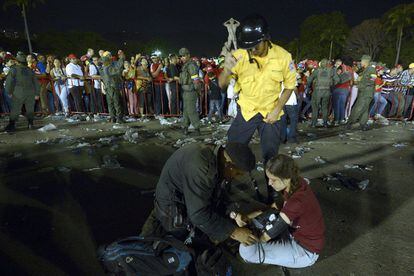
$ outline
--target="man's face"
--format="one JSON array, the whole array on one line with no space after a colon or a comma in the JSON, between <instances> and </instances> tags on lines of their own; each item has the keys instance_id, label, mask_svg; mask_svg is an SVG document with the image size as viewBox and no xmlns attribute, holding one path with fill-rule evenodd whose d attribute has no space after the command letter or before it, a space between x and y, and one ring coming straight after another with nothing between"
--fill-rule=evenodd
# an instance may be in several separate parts
<instances>
[{"instance_id":1,"label":"man's face","mask_svg":"<svg viewBox=\"0 0 414 276\"><path fill-rule=\"evenodd\" d=\"M369 65L369 61L367 60L361 60L361 65L363 68L367 68Z\"/></svg>"},{"instance_id":2,"label":"man's face","mask_svg":"<svg viewBox=\"0 0 414 276\"><path fill-rule=\"evenodd\" d=\"M77 64L77 59L75 58L70 58L70 62L73 64Z\"/></svg>"},{"instance_id":3,"label":"man's face","mask_svg":"<svg viewBox=\"0 0 414 276\"><path fill-rule=\"evenodd\" d=\"M89 55L87 56L91 56L90 57L94 55L94 50L93 49L89 49L87 53Z\"/></svg>"},{"instance_id":4,"label":"man's face","mask_svg":"<svg viewBox=\"0 0 414 276\"><path fill-rule=\"evenodd\" d=\"M256 56L263 57L267 54L268 48L267 42L266 41L262 41L253 48L248 51L251 51L252 55Z\"/></svg>"},{"instance_id":5,"label":"man's face","mask_svg":"<svg viewBox=\"0 0 414 276\"><path fill-rule=\"evenodd\" d=\"M33 63L34 61L34 57L32 55L28 55L26 58L27 63Z\"/></svg>"},{"instance_id":6,"label":"man's face","mask_svg":"<svg viewBox=\"0 0 414 276\"><path fill-rule=\"evenodd\" d=\"M187 54L182 56L181 55L180 59L182 63L186 63L188 60L189 62L190 56L191 55Z\"/></svg>"},{"instance_id":7,"label":"man's face","mask_svg":"<svg viewBox=\"0 0 414 276\"><path fill-rule=\"evenodd\" d=\"M45 56L41 55L38 56L38 61L44 63L45 61Z\"/></svg>"},{"instance_id":8,"label":"man's face","mask_svg":"<svg viewBox=\"0 0 414 276\"><path fill-rule=\"evenodd\" d=\"M99 50L99 56L102 57L105 51L103 50Z\"/></svg>"},{"instance_id":9,"label":"man's face","mask_svg":"<svg viewBox=\"0 0 414 276\"><path fill-rule=\"evenodd\" d=\"M6 52L5 51L1 51L0 54L0 58L4 59L6 55Z\"/></svg>"},{"instance_id":10,"label":"man's face","mask_svg":"<svg viewBox=\"0 0 414 276\"><path fill-rule=\"evenodd\" d=\"M96 57L95 56L92 60L95 65L98 65L99 61L100 60Z\"/></svg>"}]
</instances>

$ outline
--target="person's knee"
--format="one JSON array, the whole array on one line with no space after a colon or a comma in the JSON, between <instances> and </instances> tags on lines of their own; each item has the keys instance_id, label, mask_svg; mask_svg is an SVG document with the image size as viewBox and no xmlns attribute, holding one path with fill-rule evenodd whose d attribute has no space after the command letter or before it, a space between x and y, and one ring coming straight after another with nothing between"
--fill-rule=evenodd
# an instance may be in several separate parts
<instances>
[{"instance_id":1,"label":"person's knee","mask_svg":"<svg viewBox=\"0 0 414 276\"><path fill-rule=\"evenodd\" d=\"M250 263L258 263L258 259L256 255L256 245L247 246L240 244L239 249L239 253L241 257L245 262Z\"/></svg>"}]
</instances>

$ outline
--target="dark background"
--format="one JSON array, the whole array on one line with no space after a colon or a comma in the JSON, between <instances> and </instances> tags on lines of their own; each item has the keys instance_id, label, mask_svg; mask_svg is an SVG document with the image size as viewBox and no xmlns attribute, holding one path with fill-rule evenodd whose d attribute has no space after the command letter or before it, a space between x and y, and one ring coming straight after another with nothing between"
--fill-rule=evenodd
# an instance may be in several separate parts
<instances>
[{"instance_id":1,"label":"dark background","mask_svg":"<svg viewBox=\"0 0 414 276\"><path fill-rule=\"evenodd\" d=\"M298 0L270 1L209 1L179 0L137 1L133 0L115 1L111 0L89 1L76 0L66 1L54 1L50 0L43 4L39 4L28 11L29 26L31 33L36 34L51 31L93 31L101 34L106 38L119 45L129 40L138 40L145 41L153 39L161 39L168 42L170 50L175 50L180 47L185 46L191 49L195 55L216 55L220 50L227 37L227 32L222 23L231 17L239 20L251 13L256 12L266 17L269 22L273 39L288 42L299 35L299 27L305 18L311 15L335 11L339 11L345 14L347 22L351 27L360 23L365 19L379 17L389 9L396 5L408 1L389 0L385 1L371 0L364 1L352 0L316 0L302 1ZM8 28L23 32L23 21L17 8L11 7L6 10L0 8L0 29ZM5 1L0 1L2 7Z\"/></svg>"}]
</instances>

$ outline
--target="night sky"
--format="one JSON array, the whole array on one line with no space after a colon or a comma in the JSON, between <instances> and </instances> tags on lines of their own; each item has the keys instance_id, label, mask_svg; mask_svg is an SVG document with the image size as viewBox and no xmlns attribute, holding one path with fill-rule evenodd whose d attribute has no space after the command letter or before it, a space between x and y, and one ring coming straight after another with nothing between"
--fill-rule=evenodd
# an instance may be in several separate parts
<instances>
[{"instance_id":1,"label":"night sky","mask_svg":"<svg viewBox=\"0 0 414 276\"><path fill-rule=\"evenodd\" d=\"M275 40L289 40L299 35L299 26L308 15L329 12L337 10L343 12L350 26L355 26L365 19L379 17L390 8L401 3L406 3L410 1L384 0L311 0L303 1L299 0L267 1L260 0L240 1L234 1L160 0L155 1L127 0L113 1L109 0L92 1L78 0L64 1L48 0L46 5L40 5L29 11L29 22L32 34L52 30L62 31L71 30L88 30L98 32L104 35L124 32L124 36L139 40L146 40L159 37L166 39L175 48L186 46L194 53L211 55L219 53L223 44L227 37L226 28L221 24L231 17L240 19L249 14L255 12L264 15L269 22L272 36ZM17 9L9 8L6 12L1 8L0 17L0 27L23 30L23 22ZM120 34L119 40L125 40ZM0 1L2 7L4 1Z\"/></svg>"}]
</instances>

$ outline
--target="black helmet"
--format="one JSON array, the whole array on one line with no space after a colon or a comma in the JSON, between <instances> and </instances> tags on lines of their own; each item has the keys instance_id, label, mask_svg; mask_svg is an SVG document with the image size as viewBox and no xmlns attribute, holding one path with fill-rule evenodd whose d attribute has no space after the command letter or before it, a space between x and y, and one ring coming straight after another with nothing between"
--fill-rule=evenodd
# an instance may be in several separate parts
<instances>
[{"instance_id":1,"label":"black helmet","mask_svg":"<svg viewBox=\"0 0 414 276\"><path fill-rule=\"evenodd\" d=\"M258 44L263 40L270 39L269 30L267 22L263 16L255 14L247 17L242 20L240 25L236 32L237 41L238 47L244 49L248 49L252 48Z\"/></svg>"}]
</instances>

